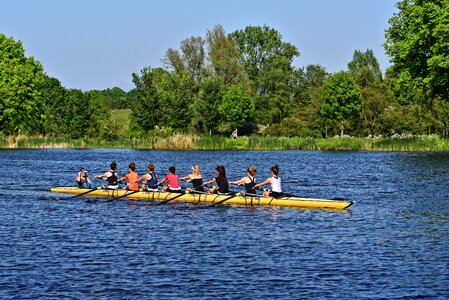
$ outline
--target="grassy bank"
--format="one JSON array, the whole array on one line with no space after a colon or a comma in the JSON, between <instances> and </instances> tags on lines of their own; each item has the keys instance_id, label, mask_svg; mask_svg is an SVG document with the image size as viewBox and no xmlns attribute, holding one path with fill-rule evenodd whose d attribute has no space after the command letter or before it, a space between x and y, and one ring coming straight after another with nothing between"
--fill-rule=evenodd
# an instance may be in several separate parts
<instances>
[{"instance_id":1,"label":"grassy bank","mask_svg":"<svg viewBox=\"0 0 449 300\"><path fill-rule=\"evenodd\" d=\"M148 149L187 150L337 150L362 151L449 151L449 140L443 139L436 136L421 136L370 138L336 137L324 139L320 138L309 138L263 137L259 136L239 137L235 140L220 136L198 136L187 134L175 134L168 137L153 137L138 139L121 139L110 141L95 139L82 139L74 140L62 137L30 137L21 135L0 137L0 148L7 149L65 148L115 148Z\"/></svg>"}]
</instances>

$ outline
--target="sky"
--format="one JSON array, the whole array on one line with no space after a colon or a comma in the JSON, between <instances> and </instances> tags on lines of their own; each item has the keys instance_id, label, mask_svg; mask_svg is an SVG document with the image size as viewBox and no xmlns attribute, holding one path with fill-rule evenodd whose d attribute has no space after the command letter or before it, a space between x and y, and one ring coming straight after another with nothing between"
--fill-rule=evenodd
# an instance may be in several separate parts
<instances>
[{"instance_id":1,"label":"sky","mask_svg":"<svg viewBox=\"0 0 449 300\"><path fill-rule=\"evenodd\" d=\"M41 62L47 75L59 79L64 87L83 90L102 89L119 87L126 91L134 88L132 73L138 73L145 67L162 67L162 59L169 48L179 49L181 41L193 36L206 37L206 33L216 25L221 25L227 34L250 26L268 26L275 29L281 34L283 41L295 45L301 54L293 63L295 67L304 67L310 64L321 64L331 73L346 70L355 50L373 50L383 71L391 64L384 50L385 31L389 26L388 21L397 11L396 0L190 0L73 0L0 0L0 33L23 43L27 57L32 56Z\"/></svg>"}]
</instances>

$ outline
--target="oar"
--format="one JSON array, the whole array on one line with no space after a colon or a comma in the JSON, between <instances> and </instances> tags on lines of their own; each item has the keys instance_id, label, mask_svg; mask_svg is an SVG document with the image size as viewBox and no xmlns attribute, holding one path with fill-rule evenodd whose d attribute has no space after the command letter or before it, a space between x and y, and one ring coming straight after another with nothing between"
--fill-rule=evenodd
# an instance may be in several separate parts
<instances>
[{"instance_id":1,"label":"oar","mask_svg":"<svg viewBox=\"0 0 449 300\"><path fill-rule=\"evenodd\" d=\"M206 206L198 207L201 208L208 208L218 205L235 197L240 195L240 193L235 193L235 194L223 199L219 201Z\"/></svg>"},{"instance_id":2,"label":"oar","mask_svg":"<svg viewBox=\"0 0 449 300\"><path fill-rule=\"evenodd\" d=\"M68 198L69 199L75 198L81 196L85 195L97 190L101 189L101 187L97 187L99 188L94 188L80 194L78 194Z\"/></svg>"},{"instance_id":3,"label":"oar","mask_svg":"<svg viewBox=\"0 0 449 300\"><path fill-rule=\"evenodd\" d=\"M135 190L137 191L133 191L129 193L126 193L118 197L102 201L100 201L101 203L110 202L123 198L129 196L138 192L140 192L140 190Z\"/></svg>"},{"instance_id":4,"label":"oar","mask_svg":"<svg viewBox=\"0 0 449 300\"><path fill-rule=\"evenodd\" d=\"M185 195L185 192L183 192L178 195L172 198L164 200L153 205L161 205L176 199L177 198L178 198L183 195Z\"/></svg>"}]
</instances>

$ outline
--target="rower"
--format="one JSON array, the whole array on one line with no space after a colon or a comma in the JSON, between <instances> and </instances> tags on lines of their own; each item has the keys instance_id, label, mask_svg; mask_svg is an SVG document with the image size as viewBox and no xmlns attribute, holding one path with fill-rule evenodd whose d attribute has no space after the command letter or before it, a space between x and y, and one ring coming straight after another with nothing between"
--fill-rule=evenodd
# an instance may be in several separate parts
<instances>
[{"instance_id":1,"label":"rower","mask_svg":"<svg viewBox=\"0 0 449 300\"><path fill-rule=\"evenodd\" d=\"M136 181L138 180L138 173L134 171L136 167L134 162L131 162L128 167L129 171L130 172L118 180L120 181L119 182L126 180L128 181L128 185L125 188L125 189L133 191L138 191L139 189L139 187Z\"/></svg>"},{"instance_id":2,"label":"rower","mask_svg":"<svg viewBox=\"0 0 449 300\"><path fill-rule=\"evenodd\" d=\"M117 166L115 162L112 162L110 165L109 171L106 172L100 175L95 176L95 178L101 178L107 181L107 186L106 184L105 188L110 189L118 189L118 175L115 170Z\"/></svg>"},{"instance_id":3,"label":"rower","mask_svg":"<svg viewBox=\"0 0 449 300\"><path fill-rule=\"evenodd\" d=\"M213 187L208 191L209 193L228 194L229 192L229 186L228 181L226 177L226 173L225 168L222 164L216 167L217 175L218 176L204 183L203 185L209 185L207 184L217 183L218 187Z\"/></svg>"},{"instance_id":4,"label":"rower","mask_svg":"<svg viewBox=\"0 0 449 300\"><path fill-rule=\"evenodd\" d=\"M195 164L192 168L192 173L179 179L180 180L185 180L188 182L192 183L193 188L187 188L186 190L190 192L195 191L204 192L202 174L201 174L199 165Z\"/></svg>"},{"instance_id":5,"label":"rower","mask_svg":"<svg viewBox=\"0 0 449 300\"><path fill-rule=\"evenodd\" d=\"M148 173L144 175L134 182L138 183L146 179L146 183L143 183L141 187L146 189L146 190L155 192L158 191L158 174L153 171L155 167L153 163L149 163L148 166Z\"/></svg>"},{"instance_id":6,"label":"rower","mask_svg":"<svg viewBox=\"0 0 449 300\"><path fill-rule=\"evenodd\" d=\"M282 192L281 183L281 179L278 175L279 170L279 166L277 164L271 168L271 177L260 183L255 185L255 188L271 183L271 191L269 190L264 190L263 194L264 196L268 196L276 198L279 198L283 196Z\"/></svg>"},{"instance_id":7,"label":"rower","mask_svg":"<svg viewBox=\"0 0 449 300\"><path fill-rule=\"evenodd\" d=\"M256 167L254 166L250 166L247 170L246 176L244 177L239 180L230 182L230 184L239 185L244 185L246 193L252 194L256 194L255 187L256 183L256 179L254 176L256 172Z\"/></svg>"},{"instance_id":8,"label":"rower","mask_svg":"<svg viewBox=\"0 0 449 300\"><path fill-rule=\"evenodd\" d=\"M163 187L163 190L167 192L182 192L181 188L179 184L179 179L177 175L175 174L176 170L175 166L170 166L169 169L169 174L167 174L163 180L158 183L158 185L162 185L165 183L169 184L168 185Z\"/></svg>"}]
</instances>

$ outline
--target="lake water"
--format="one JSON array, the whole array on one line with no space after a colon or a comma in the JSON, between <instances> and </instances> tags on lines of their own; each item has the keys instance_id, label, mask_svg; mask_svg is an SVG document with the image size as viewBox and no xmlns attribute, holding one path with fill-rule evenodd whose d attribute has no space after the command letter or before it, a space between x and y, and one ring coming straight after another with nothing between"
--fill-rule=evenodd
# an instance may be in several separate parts
<instances>
[{"instance_id":1,"label":"lake water","mask_svg":"<svg viewBox=\"0 0 449 300\"><path fill-rule=\"evenodd\" d=\"M7 299L309 299L406 299L421 298L448 299L449 292L449 153L387 153L298 151L262 152L108 150L65 150L0 150L1 175L0 203L0 299ZM267 179L271 165L279 164L284 190L297 195L325 198L342 197L356 201L348 212L273 208L217 207L209 209L189 209L189 204L174 203L158 206L143 206L125 199L107 203L86 203L87 198L65 199L66 195L49 193L50 186L74 185L74 178L79 167L84 165L92 175L104 172L112 160L117 161L119 174L123 176L130 161L136 161L139 173L143 174L149 161L155 162L158 173L165 174L170 165L176 165L179 175L186 175L194 163L200 164L205 178L213 178L216 164L225 164L229 180L241 179L248 165L257 165L257 181Z\"/></svg>"}]
</instances>

